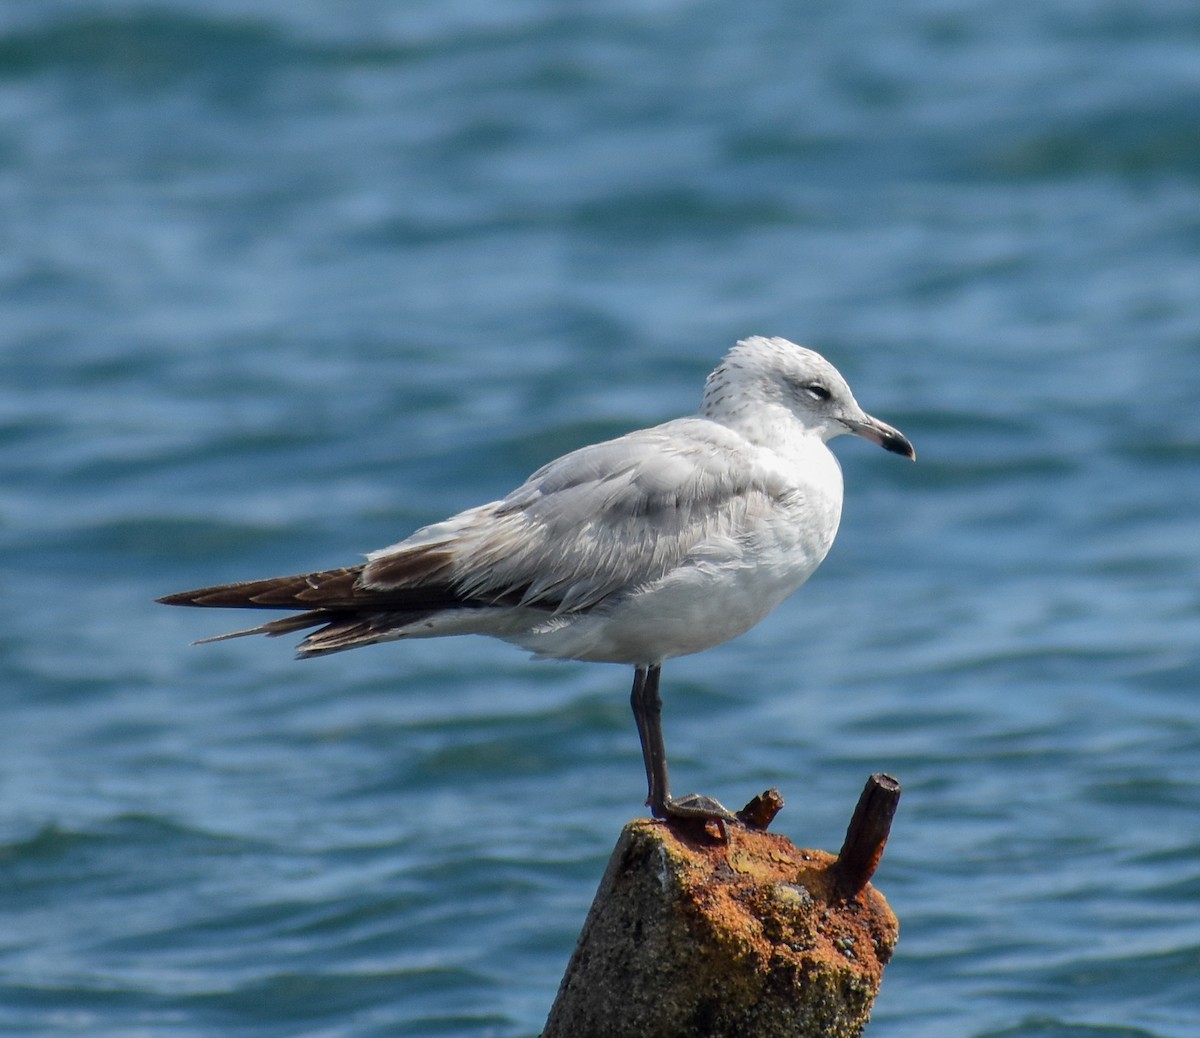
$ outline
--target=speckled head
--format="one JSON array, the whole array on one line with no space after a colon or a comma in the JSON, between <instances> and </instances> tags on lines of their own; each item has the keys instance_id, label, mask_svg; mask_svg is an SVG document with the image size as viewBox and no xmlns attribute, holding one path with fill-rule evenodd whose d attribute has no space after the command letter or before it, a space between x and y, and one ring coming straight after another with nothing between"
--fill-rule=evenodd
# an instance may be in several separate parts
<instances>
[{"instance_id":1,"label":"speckled head","mask_svg":"<svg viewBox=\"0 0 1200 1038\"><path fill-rule=\"evenodd\" d=\"M915 452L909 440L893 427L867 414L859 405L844 378L830 362L816 352L779 337L752 336L737 342L707 379L701 413L715 420L732 423L752 409L772 405L785 408L800 424L826 441L846 432L856 434L892 452L915 460Z\"/></svg>"}]
</instances>

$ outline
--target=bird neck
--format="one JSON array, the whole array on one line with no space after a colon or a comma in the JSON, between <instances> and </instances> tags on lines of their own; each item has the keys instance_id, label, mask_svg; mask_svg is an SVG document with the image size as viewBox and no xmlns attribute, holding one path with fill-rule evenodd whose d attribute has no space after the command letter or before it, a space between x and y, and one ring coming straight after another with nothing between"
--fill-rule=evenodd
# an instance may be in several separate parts
<instances>
[{"instance_id":1,"label":"bird neck","mask_svg":"<svg viewBox=\"0 0 1200 1038\"><path fill-rule=\"evenodd\" d=\"M790 409L781 403L760 400L717 408L704 408L704 416L738 433L751 443L786 454L823 445L823 438L818 430L804 426Z\"/></svg>"}]
</instances>

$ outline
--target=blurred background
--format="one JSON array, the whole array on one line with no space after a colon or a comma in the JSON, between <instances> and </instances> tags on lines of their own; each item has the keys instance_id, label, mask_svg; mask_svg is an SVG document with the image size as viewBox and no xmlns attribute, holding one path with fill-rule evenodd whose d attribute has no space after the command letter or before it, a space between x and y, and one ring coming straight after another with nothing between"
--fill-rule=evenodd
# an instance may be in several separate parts
<instances>
[{"instance_id":1,"label":"blurred background","mask_svg":"<svg viewBox=\"0 0 1200 1038\"><path fill-rule=\"evenodd\" d=\"M789 802L775 826L801 845L836 850L865 776L886 769L906 790L877 881L902 923L870 1033L882 1036L1195 1036L1200 998L1200 536L1200 10L1192 0L948 0L816 2L372 0L45 0L0 7L0 570L7 606L0 636L0 1032L25 1035L536 1036L621 824L642 812L643 778L623 667L529 662L518 649L477 639L388 645L300 665L282 642L187 643L241 625L239 614L162 609L154 596L198 585L343 564L456 510L497 497L561 451L694 410L706 374L737 337L780 334L821 350L844 371L865 408L908 433L920 453L915 467L850 438L838 441L848 498L839 543L813 582L747 637L665 668L666 727L678 792L699 789L736 805L777 784Z\"/></svg>"}]
</instances>

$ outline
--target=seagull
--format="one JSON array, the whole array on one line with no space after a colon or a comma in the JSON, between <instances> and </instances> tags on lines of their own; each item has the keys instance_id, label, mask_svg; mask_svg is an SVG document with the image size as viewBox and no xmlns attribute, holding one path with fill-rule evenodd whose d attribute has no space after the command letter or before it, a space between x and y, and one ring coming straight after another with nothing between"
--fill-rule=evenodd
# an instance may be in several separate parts
<instances>
[{"instance_id":1,"label":"seagull","mask_svg":"<svg viewBox=\"0 0 1200 1038\"><path fill-rule=\"evenodd\" d=\"M904 458L915 459L914 447L900 431L864 412L837 368L819 354L782 338L755 336L737 342L708 377L698 413L575 450L543 466L505 497L419 529L404 540L366 555L359 565L183 591L157 600L170 605L290 610L298 612L203 642L260 634L274 637L317 627L298 643L298 658L312 658L380 642L468 634L484 634L515 644L541 658L619 663L634 666L631 703L643 754L651 813L658 819L739 820L718 801L705 795L671 796L661 716L660 673L665 660L710 649L749 630L804 583L829 552L839 526L843 495L841 468L826 443L841 434L852 433Z\"/></svg>"}]
</instances>

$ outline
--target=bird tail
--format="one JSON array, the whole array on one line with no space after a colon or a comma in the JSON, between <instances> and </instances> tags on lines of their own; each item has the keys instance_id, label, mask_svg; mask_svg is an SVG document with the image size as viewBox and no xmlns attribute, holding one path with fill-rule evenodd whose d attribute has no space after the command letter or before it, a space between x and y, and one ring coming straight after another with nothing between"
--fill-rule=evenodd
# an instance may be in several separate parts
<instances>
[{"instance_id":1,"label":"bird tail","mask_svg":"<svg viewBox=\"0 0 1200 1038\"><path fill-rule=\"evenodd\" d=\"M276 637L311 627L321 628L307 635L297 646L297 657L304 658L321 656L383 641L394 640L405 636L405 629L430 615L431 611L414 611L360 614L327 610L313 610L274 620L257 626L200 639L192 644L200 645L253 635Z\"/></svg>"},{"instance_id":2,"label":"bird tail","mask_svg":"<svg viewBox=\"0 0 1200 1038\"><path fill-rule=\"evenodd\" d=\"M204 644L259 634L276 637L312 627L320 627L305 637L296 649L301 658L328 654L403 636L403 629L436 612L446 601L447 595L418 591L386 596L361 587L359 581L364 565L206 587L172 594L158 599L161 604L221 608L299 609L303 611L252 627L201 639L194 644Z\"/></svg>"},{"instance_id":3,"label":"bird tail","mask_svg":"<svg viewBox=\"0 0 1200 1038\"><path fill-rule=\"evenodd\" d=\"M270 621L253 627L225 633L196 640L191 644L202 645L243 637L262 634L268 637L276 637L326 623L335 615L326 610L313 610L293 616L289 616ZM306 643L312 635L305 638Z\"/></svg>"}]
</instances>

